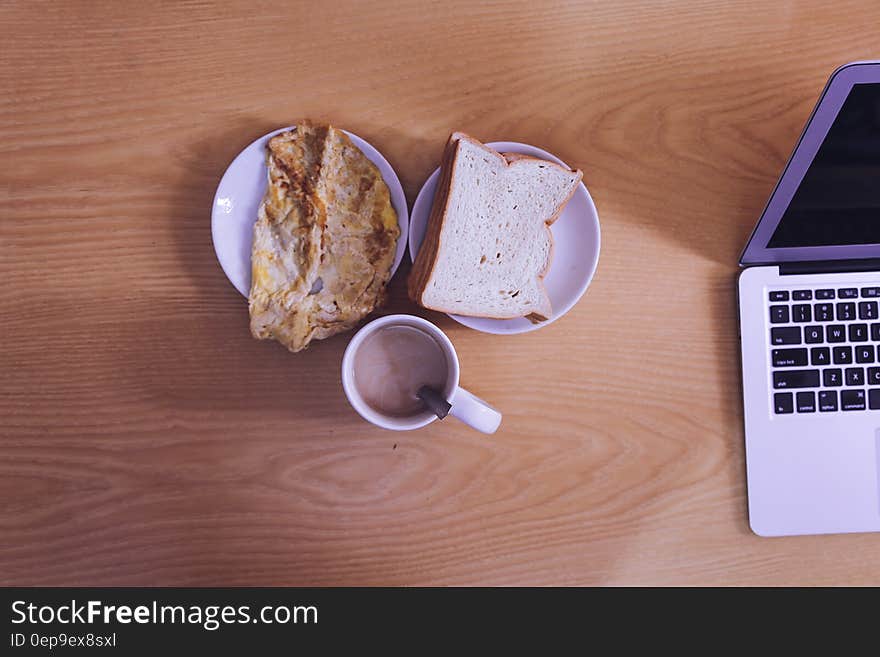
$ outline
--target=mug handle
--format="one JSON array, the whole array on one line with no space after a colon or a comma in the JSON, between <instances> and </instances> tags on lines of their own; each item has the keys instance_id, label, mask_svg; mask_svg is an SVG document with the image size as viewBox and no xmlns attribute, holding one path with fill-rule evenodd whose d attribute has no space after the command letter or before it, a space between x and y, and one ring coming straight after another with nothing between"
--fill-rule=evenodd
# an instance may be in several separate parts
<instances>
[{"instance_id":1,"label":"mug handle","mask_svg":"<svg viewBox=\"0 0 880 657\"><path fill-rule=\"evenodd\" d=\"M491 434L496 432L502 420L502 416L500 412L481 399L459 386L455 391L450 401L451 405L450 414L469 426L484 433Z\"/></svg>"}]
</instances>

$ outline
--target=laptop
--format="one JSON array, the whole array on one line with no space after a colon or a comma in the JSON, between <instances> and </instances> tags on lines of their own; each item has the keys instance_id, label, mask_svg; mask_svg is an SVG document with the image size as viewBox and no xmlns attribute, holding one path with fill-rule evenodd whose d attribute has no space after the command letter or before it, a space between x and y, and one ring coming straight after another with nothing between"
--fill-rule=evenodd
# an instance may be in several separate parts
<instances>
[{"instance_id":1,"label":"laptop","mask_svg":"<svg viewBox=\"0 0 880 657\"><path fill-rule=\"evenodd\" d=\"M833 72L742 254L738 287L739 298L747 477L750 527L757 535L768 536L880 531L880 60L847 64Z\"/></svg>"}]
</instances>

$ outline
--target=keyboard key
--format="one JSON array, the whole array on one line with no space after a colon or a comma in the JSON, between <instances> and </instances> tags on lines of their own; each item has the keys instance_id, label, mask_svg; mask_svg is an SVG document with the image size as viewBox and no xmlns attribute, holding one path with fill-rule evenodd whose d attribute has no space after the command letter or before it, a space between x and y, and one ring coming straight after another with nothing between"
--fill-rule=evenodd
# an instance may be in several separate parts
<instances>
[{"instance_id":1,"label":"keyboard key","mask_svg":"<svg viewBox=\"0 0 880 657\"><path fill-rule=\"evenodd\" d=\"M811 365L816 366L826 365L830 364L830 347L815 347L810 349ZM782 351L798 351L796 350L779 350Z\"/></svg>"},{"instance_id":2,"label":"keyboard key","mask_svg":"<svg viewBox=\"0 0 880 657\"><path fill-rule=\"evenodd\" d=\"M796 396L797 413L810 413L815 412L815 393L811 391L807 392L798 392Z\"/></svg>"},{"instance_id":3,"label":"keyboard key","mask_svg":"<svg viewBox=\"0 0 880 657\"><path fill-rule=\"evenodd\" d=\"M792 316L792 321L799 323L810 322L812 319L811 306L808 304L796 304L792 306L791 312Z\"/></svg>"},{"instance_id":4,"label":"keyboard key","mask_svg":"<svg viewBox=\"0 0 880 657\"><path fill-rule=\"evenodd\" d=\"M869 393L869 408L873 410L880 409L880 389L870 389L868 395Z\"/></svg>"},{"instance_id":5,"label":"keyboard key","mask_svg":"<svg viewBox=\"0 0 880 657\"><path fill-rule=\"evenodd\" d=\"M855 349L855 362L860 364L873 363L875 359L874 356L874 348L872 344L867 346L857 346Z\"/></svg>"},{"instance_id":6,"label":"keyboard key","mask_svg":"<svg viewBox=\"0 0 880 657\"><path fill-rule=\"evenodd\" d=\"M865 390L843 390L840 394L841 407L843 411L860 410L865 410Z\"/></svg>"},{"instance_id":7,"label":"keyboard key","mask_svg":"<svg viewBox=\"0 0 880 657\"><path fill-rule=\"evenodd\" d=\"M774 406L776 414L790 414L794 412L793 399L793 394L789 392L784 393L774 393Z\"/></svg>"},{"instance_id":8,"label":"keyboard key","mask_svg":"<svg viewBox=\"0 0 880 657\"><path fill-rule=\"evenodd\" d=\"M832 412L838 410L838 399L836 391L821 391L819 394L819 412Z\"/></svg>"},{"instance_id":9,"label":"keyboard key","mask_svg":"<svg viewBox=\"0 0 880 657\"><path fill-rule=\"evenodd\" d=\"M874 301L870 301L868 302L859 302L858 306L859 320L876 320L878 317L878 302Z\"/></svg>"},{"instance_id":10,"label":"keyboard key","mask_svg":"<svg viewBox=\"0 0 880 657\"><path fill-rule=\"evenodd\" d=\"M770 291L769 296L769 300L772 302L780 302L789 300L789 291Z\"/></svg>"},{"instance_id":11,"label":"keyboard key","mask_svg":"<svg viewBox=\"0 0 880 657\"><path fill-rule=\"evenodd\" d=\"M820 289L815 291L815 299L835 299L835 291L832 289Z\"/></svg>"},{"instance_id":12,"label":"keyboard key","mask_svg":"<svg viewBox=\"0 0 880 657\"><path fill-rule=\"evenodd\" d=\"M821 322L834 320L833 311L833 304L828 303L814 304L815 320Z\"/></svg>"},{"instance_id":13,"label":"keyboard key","mask_svg":"<svg viewBox=\"0 0 880 657\"><path fill-rule=\"evenodd\" d=\"M770 306L770 319L771 323L789 323L789 306Z\"/></svg>"},{"instance_id":14,"label":"keyboard key","mask_svg":"<svg viewBox=\"0 0 880 657\"><path fill-rule=\"evenodd\" d=\"M817 325L815 326L810 326L804 327L804 340L807 344L822 343L824 339L824 332L822 326Z\"/></svg>"},{"instance_id":15,"label":"keyboard key","mask_svg":"<svg viewBox=\"0 0 880 657\"><path fill-rule=\"evenodd\" d=\"M880 287L867 287L861 289L861 296L864 298L873 298L880 297Z\"/></svg>"},{"instance_id":16,"label":"keyboard key","mask_svg":"<svg viewBox=\"0 0 880 657\"><path fill-rule=\"evenodd\" d=\"M855 303L849 302L839 303L836 305L837 309L837 321L847 321L855 319Z\"/></svg>"},{"instance_id":17,"label":"keyboard key","mask_svg":"<svg viewBox=\"0 0 880 657\"><path fill-rule=\"evenodd\" d=\"M843 365L852 364L853 358L852 348L849 346L844 346L840 347L835 347L832 349L833 355L833 363Z\"/></svg>"},{"instance_id":18,"label":"keyboard key","mask_svg":"<svg viewBox=\"0 0 880 657\"><path fill-rule=\"evenodd\" d=\"M854 288L844 288L838 290L838 298L842 299L857 298L858 296L858 289Z\"/></svg>"},{"instance_id":19,"label":"keyboard key","mask_svg":"<svg viewBox=\"0 0 880 657\"><path fill-rule=\"evenodd\" d=\"M872 367L867 369L867 379L868 385L880 385L880 367Z\"/></svg>"},{"instance_id":20,"label":"keyboard key","mask_svg":"<svg viewBox=\"0 0 880 657\"><path fill-rule=\"evenodd\" d=\"M827 341L830 343L835 343L844 342L846 338L845 326L836 324L834 325L829 325L826 332L827 336Z\"/></svg>"},{"instance_id":21,"label":"keyboard key","mask_svg":"<svg viewBox=\"0 0 880 657\"><path fill-rule=\"evenodd\" d=\"M866 342L868 339L868 328L866 324L851 324L849 327L849 340L852 342Z\"/></svg>"},{"instance_id":22,"label":"keyboard key","mask_svg":"<svg viewBox=\"0 0 880 657\"><path fill-rule=\"evenodd\" d=\"M871 339L874 341L880 341L880 324L871 324Z\"/></svg>"},{"instance_id":23,"label":"keyboard key","mask_svg":"<svg viewBox=\"0 0 880 657\"><path fill-rule=\"evenodd\" d=\"M796 348L794 349L776 349L772 350L772 361L774 367L782 367L803 366L807 365L807 348Z\"/></svg>"},{"instance_id":24,"label":"keyboard key","mask_svg":"<svg viewBox=\"0 0 880 657\"><path fill-rule=\"evenodd\" d=\"M838 387L842 385L842 373L841 369L825 369L823 372L823 385L826 387Z\"/></svg>"},{"instance_id":25,"label":"keyboard key","mask_svg":"<svg viewBox=\"0 0 880 657\"><path fill-rule=\"evenodd\" d=\"M779 327L771 329L771 344L776 345L780 345L801 344L801 328L797 326L792 327Z\"/></svg>"},{"instance_id":26,"label":"keyboard key","mask_svg":"<svg viewBox=\"0 0 880 657\"><path fill-rule=\"evenodd\" d=\"M864 378L864 368L847 368L845 371L846 386L861 386L865 385Z\"/></svg>"},{"instance_id":27,"label":"keyboard key","mask_svg":"<svg viewBox=\"0 0 880 657\"><path fill-rule=\"evenodd\" d=\"M781 370L773 372L773 386L775 389L796 388L814 388L819 386L819 370Z\"/></svg>"},{"instance_id":28,"label":"keyboard key","mask_svg":"<svg viewBox=\"0 0 880 657\"><path fill-rule=\"evenodd\" d=\"M805 300L812 300L813 295L811 290L797 290L792 293L792 298L794 301Z\"/></svg>"}]
</instances>

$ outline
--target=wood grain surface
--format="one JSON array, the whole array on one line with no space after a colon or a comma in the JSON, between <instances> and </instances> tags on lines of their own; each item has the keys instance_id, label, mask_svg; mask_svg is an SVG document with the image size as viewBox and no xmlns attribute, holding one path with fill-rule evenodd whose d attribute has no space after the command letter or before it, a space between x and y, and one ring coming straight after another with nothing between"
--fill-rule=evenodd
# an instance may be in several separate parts
<instances>
[{"instance_id":1,"label":"wood grain surface","mask_svg":"<svg viewBox=\"0 0 880 657\"><path fill-rule=\"evenodd\" d=\"M383 3L7 2L0 4L0 426L0 585L880 584L880 535L761 539L750 533L747 520L735 289L737 257L829 73L844 61L877 57L880 4L874 1L420 2ZM480 334L410 305L405 296L406 265L394 279L387 312L417 312L444 327L460 352L463 384L502 409L505 420L497 436L484 437L450 420L402 435L370 427L348 407L338 373L348 335L338 336L297 355L249 337L247 305L225 278L211 248L210 213L214 190L229 161L253 138L303 117L329 120L370 140L396 168L411 204L453 129L485 139L534 143L582 169L599 211L604 239L598 272L587 294L565 318L534 333L509 337Z\"/></svg>"}]
</instances>

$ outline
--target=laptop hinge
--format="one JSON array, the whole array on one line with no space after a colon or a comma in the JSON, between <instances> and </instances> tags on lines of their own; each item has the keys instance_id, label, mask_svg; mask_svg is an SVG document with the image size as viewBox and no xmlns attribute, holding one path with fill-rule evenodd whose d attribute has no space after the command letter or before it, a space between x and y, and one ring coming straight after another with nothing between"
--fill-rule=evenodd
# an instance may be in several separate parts
<instances>
[{"instance_id":1,"label":"laptop hinge","mask_svg":"<svg viewBox=\"0 0 880 657\"><path fill-rule=\"evenodd\" d=\"M834 273L868 271L880 271L880 259L855 259L851 260L817 261L809 262L797 262L783 263L779 265L779 271L781 275L811 274L826 273Z\"/></svg>"}]
</instances>

